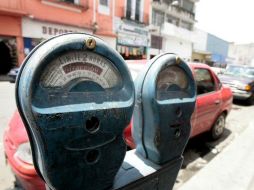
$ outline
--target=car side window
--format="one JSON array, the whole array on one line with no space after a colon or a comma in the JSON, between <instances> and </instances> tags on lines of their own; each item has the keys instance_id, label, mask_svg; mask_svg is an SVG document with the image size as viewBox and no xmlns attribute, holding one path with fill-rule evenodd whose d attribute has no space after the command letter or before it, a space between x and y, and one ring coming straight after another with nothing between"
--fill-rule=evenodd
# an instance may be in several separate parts
<instances>
[{"instance_id":1,"label":"car side window","mask_svg":"<svg viewBox=\"0 0 254 190\"><path fill-rule=\"evenodd\" d=\"M222 88L222 84L218 77L216 76L218 75L214 75L215 79L216 80L218 85L218 89L221 89Z\"/></svg>"},{"instance_id":2,"label":"car side window","mask_svg":"<svg viewBox=\"0 0 254 190\"><path fill-rule=\"evenodd\" d=\"M199 69L195 69L195 78L197 86L197 94L199 95L207 93L214 91L215 91L216 88L214 80L210 73L208 69L201 69L197 68Z\"/></svg>"}]
</instances>

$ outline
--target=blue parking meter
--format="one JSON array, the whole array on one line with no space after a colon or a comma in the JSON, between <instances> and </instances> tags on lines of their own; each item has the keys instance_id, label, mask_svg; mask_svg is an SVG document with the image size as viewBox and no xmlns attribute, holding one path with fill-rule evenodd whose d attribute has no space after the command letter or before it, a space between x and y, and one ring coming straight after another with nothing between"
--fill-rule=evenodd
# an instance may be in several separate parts
<instances>
[{"instance_id":1,"label":"blue parking meter","mask_svg":"<svg viewBox=\"0 0 254 190\"><path fill-rule=\"evenodd\" d=\"M96 37L84 34L76 33L71 33L58 36L50 39L42 43L33 50L25 60L18 76L16 87L16 97L17 105L28 134L32 150L35 168L51 189L78 189L95 190L106 189L112 187L114 179L123 161L126 151L126 146L123 137L123 131L130 121L132 115L134 104L134 85L124 61L116 51L108 47L103 41Z\"/></svg>"},{"instance_id":2,"label":"blue parking meter","mask_svg":"<svg viewBox=\"0 0 254 190\"><path fill-rule=\"evenodd\" d=\"M175 55L167 53L166 54L160 55L151 60L141 75L137 78L136 85L136 103L134 111L134 119L133 136L136 143L137 152L157 164L163 164L168 162L173 159L181 156L189 137L191 128L190 119L195 106L196 94L196 89L194 79L191 71L187 64Z\"/></svg>"},{"instance_id":3,"label":"blue parking meter","mask_svg":"<svg viewBox=\"0 0 254 190\"><path fill-rule=\"evenodd\" d=\"M173 54L166 53L155 57L154 59L150 60L146 67L139 75L135 82L136 99L133 117L133 135L136 145L136 150L128 151L126 155L123 163L116 177L114 184L114 188L130 189L140 190L138 189L153 190L165 190L172 189L179 171L181 167L183 159L182 154L189 137L191 128L190 119L195 107L196 95L196 89L194 79L191 71L187 64Z\"/></svg>"}]
</instances>

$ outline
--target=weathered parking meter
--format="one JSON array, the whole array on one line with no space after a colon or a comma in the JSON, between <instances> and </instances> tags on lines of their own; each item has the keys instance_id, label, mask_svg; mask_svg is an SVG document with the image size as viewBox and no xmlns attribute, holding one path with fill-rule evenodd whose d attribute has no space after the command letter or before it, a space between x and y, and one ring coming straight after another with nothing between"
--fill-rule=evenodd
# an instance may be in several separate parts
<instances>
[{"instance_id":1,"label":"weathered parking meter","mask_svg":"<svg viewBox=\"0 0 254 190\"><path fill-rule=\"evenodd\" d=\"M135 82L136 99L133 117L133 135L136 145L136 150L127 152L124 162L116 177L115 187L124 187L123 189L167 190L172 189L183 160L182 154L189 137L191 128L190 119L195 107L196 97L196 88L193 76L191 71L187 64L175 55L167 53L155 57L148 63L146 67L138 77Z\"/></svg>"},{"instance_id":2,"label":"weathered parking meter","mask_svg":"<svg viewBox=\"0 0 254 190\"><path fill-rule=\"evenodd\" d=\"M196 97L196 90L194 79L191 71L187 64L173 54L165 53L154 58L136 81L136 104L134 112L134 119L133 136L137 146L137 150L140 154L158 164L163 164L177 157L180 157L189 138L191 126L190 121L191 116L194 109Z\"/></svg>"},{"instance_id":3,"label":"weathered parking meter","mask_svg":"<svg viewBox=\"0 0 254 190\"><path fill-rule=\"evenodd\" d=\"M185 63L172 54L166 54L158 56L151 60L136 82L136 90L124 61L118 53L107 46L103 41L96 37L78 33L71 33L58 36L43 42L32 51L24 62L17 80L16 93L17 105L30 139L35 168L50 188L58 190L69 189L99 190L128 189L164 190L172 188L182 163L182 153L190 132L190 117L194 109L196 95L193 77L189 68ZM123 131L130 121L134 107L135 103L133 135L138 149L126 152L126 147L123 136Z\"/></svg>"},{"instance_id":4,"label":"weathered parking meter","mask_svg":"<svg viewBox=\"0 0 254 190\"><path fill-rule=\"evenodd\" d=\"M123 137L123 131L130 121L132 115L134 103L134 85L124 61L117 52L110 48L101 40L93 36L82 34L67 34L55 37L39 45L25 60L17 81L16 91L18 108L26 127L31 144L35 167L37 171L49 186L52 189L83 189L89 190L106 189L111 187L115 176L124 158L126 150L126 146Z\"/></svg>"}]
</instances>

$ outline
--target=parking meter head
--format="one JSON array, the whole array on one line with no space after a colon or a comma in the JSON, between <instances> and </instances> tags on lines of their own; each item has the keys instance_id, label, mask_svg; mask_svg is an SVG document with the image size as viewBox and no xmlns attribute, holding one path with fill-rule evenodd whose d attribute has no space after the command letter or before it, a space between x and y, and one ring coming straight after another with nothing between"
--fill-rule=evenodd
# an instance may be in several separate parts
<instances>
[{"instance_id":1,"label":"parking meter head","mask_svg":"<svg viewBox=\"0 0 254 190\"><path fill-rule=\"evenodd\" d=\"M190 119L195 107L196 95L196 89L194 79L191 71L187 64L173 54L166 53L162 55L157 56L150 61L144 70L135 81L136 87L136 104L135 104L133 120L133 135L136 145L137 152L149 159L158 164L163 164L182 155L185 146L189 137L191 128Z\"/></svg>"},{"instance_id":2,"label":"parking meter head","mask_svg":"<svg viewBox=\"0 0 254 190\"><path fill-rule=\"evenodd\" d=\"M134 104L134 85L124 61L116 51L110 48L100 39L96 37L84 34L76 33L71 33L52 38L39 45L25 60L17 80L16 93L17 106L24 122L30 139L33 155L35 168L49 186L53 189L104 189L111 186L116 173L121 165L125 155L126 147L123 137L123 131L130 121L132 115Z\"/></svg>"}]
</instances>

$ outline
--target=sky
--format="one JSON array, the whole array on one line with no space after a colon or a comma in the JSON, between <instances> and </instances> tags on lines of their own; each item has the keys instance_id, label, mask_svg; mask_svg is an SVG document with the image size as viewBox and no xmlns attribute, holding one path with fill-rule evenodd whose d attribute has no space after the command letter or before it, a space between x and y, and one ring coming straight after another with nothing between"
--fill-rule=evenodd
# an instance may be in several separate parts
<instances>
[{"instance_id":1,"label":"sky","mask_svg":"<svg viewBox=\"0 0 254 190\"><path fill-rule=\"evenodd\" d=\"M215 35L227 41L232 42L238 43L238 44L254 42L254 0L200 0L196 5L196 21L197 19L196 27L203 30Z\"/></svg>"}]
</instances>

